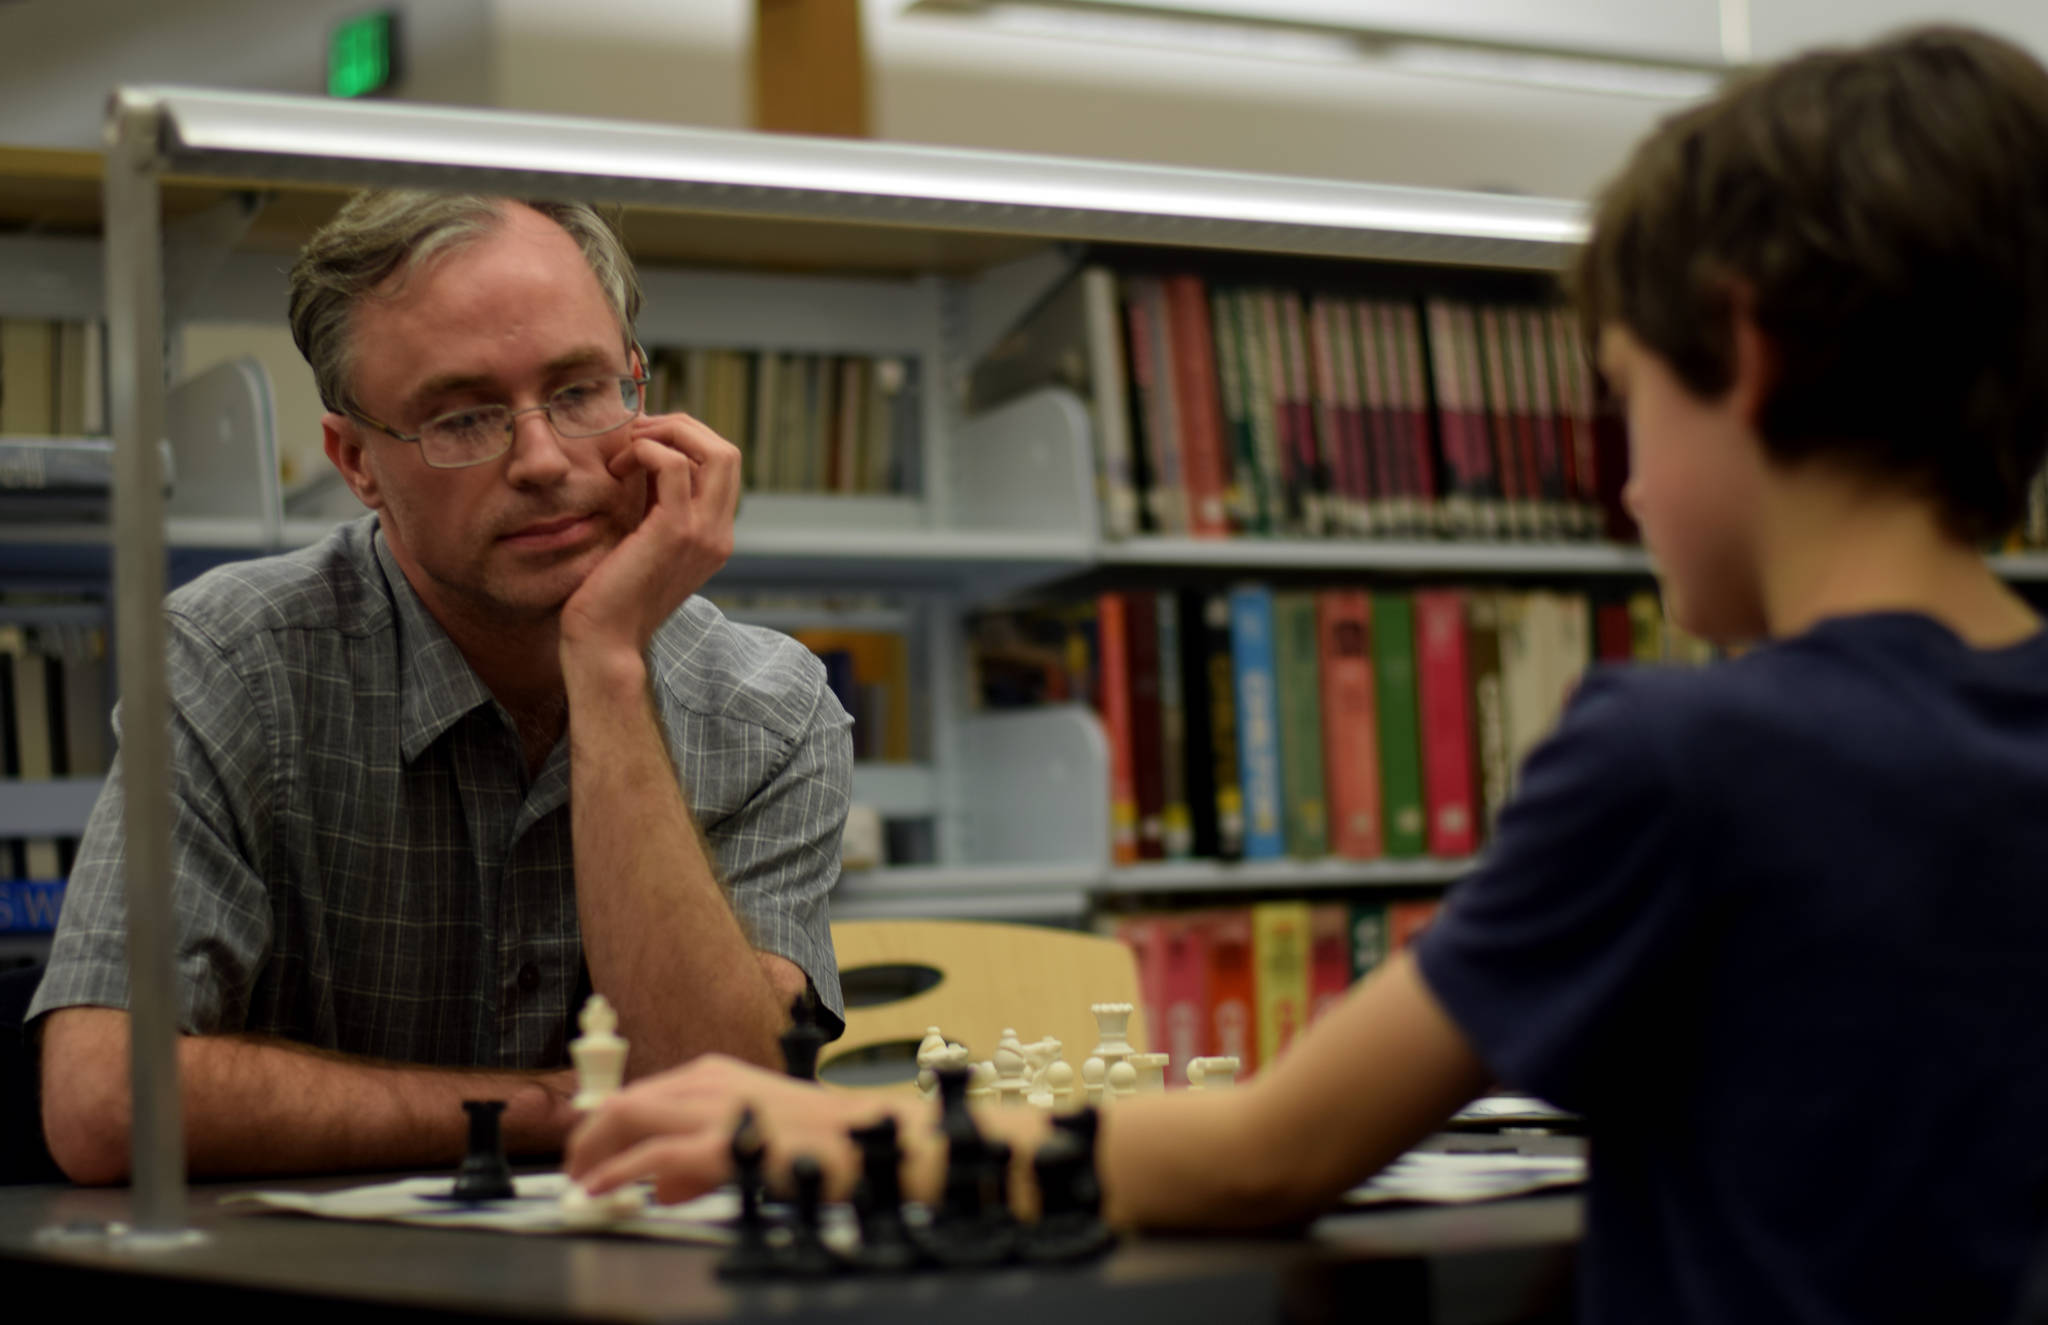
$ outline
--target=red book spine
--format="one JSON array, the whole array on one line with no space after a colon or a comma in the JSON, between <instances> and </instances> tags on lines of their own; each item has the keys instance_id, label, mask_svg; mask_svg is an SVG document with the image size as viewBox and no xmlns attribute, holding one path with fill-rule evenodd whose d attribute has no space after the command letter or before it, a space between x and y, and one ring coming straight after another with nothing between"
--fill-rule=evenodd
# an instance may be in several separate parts
<instances>
[{"instance_id":1,"label":"red book spine","mask_svg":"<svg viewBox=\"0 0 2048 1325\"><path fill-rule=\"evenodd\" d=\"M1164 1019L1154 1033L1155 1050L1169 1053L1168 1083L1185 1086L1188 1061L1211 1054L1209 976L1209 957L1206 922L1200 915L1176 914L1162 917L1161 927L1164 975L1163 985Z\"/></svg>"},{"instance_id":2,"label":"red book spine","mask_svg":"<svg viewBox=\"0 0 2048 1325\"><path fill-rule=\"evenodd\" d=\"M1175 361L1174 386L1178 411L1183 478L1188 500L1190 532L1199 537L1224 537L1230 533L1226 498L1229 482L1209 300L1201 277L1193 275L1176 275L1165 280L1170 337Z\"/></svg>"},{"instance_id":3,"label":"red book spine","mask_svg":"<svg viewBox=\"0 0 2048 1325\"><path fill-rule=\"evenodd\" d=\"M1126 644L1129 671L1133 770L1137 805L1138 855L1141 860L1164 859L1164 782L1160 696L1160 663L1156 597L1147 591L1125 594Z\"/></svg>"},{"instance_id":4,"label":"red book spine","mask_svg":"<svg viewBox=\"0 0 2048 1325\"><path fill-rule=\"evenodd\" d=\"M1389 953L1397 952L1409 945L1433 920L1440 905L1439 899L1408 899L1388 903L1387 916Z\"/></svg>"},{"instance_id":5,"label":"red book spine","mask_svg":"<svg viewBox=\"0 0 2048 1325\"><path fill-rule=\"evenodd\" d=\"M1238 1080L1243 1081L1256 1071L1257 1011L1252 919L1248 907L1220 909L1209 914L1207 939L1209 960L1209 1043L1212 1054L1239 1058Z\"/></svg>"},{"instance_id":6,"label":"red book spine","mask_svg":"<svg viewBox=\"0 0 2048 1325\"><path fill-rule=\"evenodd\" d=\"M1109 748L1112 864L1123 865L1138 861L1137 808L1133 746L1127 616L1123 596L1111 592L1098 598L1099 704Z\"/></svg>"},{"instance_id":7,"label":"red book spine","mask_svg":"<svg viewBox=\"0 0 2048 1325\"><path fill-rule=\"evenodd\" d=\"M1353 305L1362 396L1372 464L1376 532L1384 532L1401 527L1401 503L1405 494L1400 481L1399 438L1387 365L1387 338L1379 306L1361 299Z\"/></svg>"},{"instance_id":8,"label":"red book spine","mask_svg":"<svg viewBox=\"0 0 2048 1325\"><path fill-rule=\"evenodd\" d=\"M1350 909L1344 902L1314 904L1310 911L1310 998L1309 1019L1311 1024L1340 1003L1350 986L1352 969Z\"/></svg>"},{"instance_id":9,"label":"red book spine","mask_svg":"<svg viewBox=\"0 0 2048 1325\"><path fill-rule=\"evenodd\" d=\"M1432 393L1436 407L1436 421L1446 477L1446 531L1456 533L1468 531L1478 484L1469 453L1464 411L1465 386L1461 379L1454 308L1445 299L1431 298L1425 306Z\"/></svg>"},{"instance_id":10,"label":"red book spine","mask_svg":"<svg viewBox=\"0 0 2048 1325\"><path fill-rule=\"evenodd\" d=\"M1124 917L1117 925L1117 936L1131 949L1137 970L1140 1008L1148 1035L1152 1043L1145 1048L1153 1050L1164 1041L1166 1001L1167 958L1163 917L1156 915Z\"/></svg>"},{"instance_id":11,"label":"red book spine","mask_svg":"<svg viewBox=\"0 0 2048 1325\"><path fill-rule=\"evenodd\" d=\"M1362 590L1328 590L1317 594L1326 788L1331 851L1339 857L1370 860L1382 854L1379 740L1370 633L1370 595Z\"/></svg>"},{"instance_id":12,"label":"red book spine","mask_svg":"<svg viewBox=\"0 0 2048 1325\"><path fill-rule=\"evenodd\" d=\"M1430 523L1436 523L1434 506L1439 488L1432 465L1422 322L1414 303L1404 302L1395 308L1400 354L1401 386L1409 447L1418 497L1430 515Z\"/></svg>"},{"instance_id":13,"label":"red book spine","mask_svg":"<svg viewBox=\"0 0 2048 1325\"><path fill-rule=\"evenodd\" d=\"M1335 517L1331 522L1338 530L1349 532L1354 526L1353 514L1359 504L1351 464L1348 431L1343 420L1341 393L1337 381L1331 301L1321 296L1311 297L1307 312L1307 354L1312 398L1311 409L1322 455L1326 457Z\"/></svg>"},{"instance_id":14,"label":"red book spine","mask_svg":"<svg viewBox=\"0 0 2048 1325\"><path fill-rule=\"evenodd\" d=\"M1473 746L1466 675L1464 607L1462 594L1456 590L1427 590L1414 595L1418 698L1422 718L1425 794L1428 816L1428 849L1432 855L1454 857L1472 854L1477 848L1477 815L1474 807Z\"/></svg>"},{"instance_id":15,"label":"red book spine","mask_svg":"<svg viewBox=\"0 0 2048 1325\"><path fill-rule=\"evenodd\" d=\"M1331 491L1330 472L1320 448L1311 388L1304 312L1299 294L1285 290L1279 297L1286 377L1286 399L1307 496L1305 532L1316 536L1330 532L1329 502Z\"/></svg>"},{"instance_id":16,"label":"red book spine","mask_svg":"<svg viewBox=\"0 0 2048 1325\"><path fill-rule=\"evenodd\" d=\"M1628 662L1634 659L1633 631L1627 602L1619 600L1598 602L1595 616L1596 638L1596 658L1603 662Z\"/></svg>"}]
</instances>

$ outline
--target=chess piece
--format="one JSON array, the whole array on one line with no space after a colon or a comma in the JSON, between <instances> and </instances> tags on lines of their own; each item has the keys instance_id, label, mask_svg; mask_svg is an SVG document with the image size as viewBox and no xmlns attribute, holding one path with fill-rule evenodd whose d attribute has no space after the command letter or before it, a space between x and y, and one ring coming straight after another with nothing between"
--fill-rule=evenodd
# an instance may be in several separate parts
<instances>
[{"instance_id":1,"label":"chess piece","mask_svg":"<svg viewBox=\"0 0 2048 1325\"><path fill-rule=\"evenodd\" d=\"M1105 1103L1105 1091L1106 1065L1101 1058L1092 1056L1084 1061L1081 1071L1083 1096L1086 1106L1098 1108Z\"/></svg>"},{"instance_id":2,"label":"chess piece","mask_svg":"<svg viewBox=\"0 0 2048 1325\"><path fill-rule=\"evenodd\" d=\"M824 1243L822 1235L823 1170L817 1159L809 1154L796 1156L791 1165L791 1176L794 1188L792 1240L775 1257L781 1273L797 1277L815 1278L830 1275L843 1267L839 1257Z\"/></svg>"},{"instance_id":3,"label":"chess piece","mask_svg":"<svg viewBox=\"0 0 2048 1325\"><path fill-rule=\"evenodd\" d=\"M996 1072L993 1063L988 1061L972 1063L967 1094L969 1099L977 1101L992 1101L995 1093Z\"/></svg>"},{"instance_id":4,"label":"chess piece","mask_svg":"<svg viewBox=\"0 0 2048 1325\"><path fill-rule=\"evenodd\" d=\"M1134 1010L1134 1005L1129 1003L1102 1003L1091 1005L1090 1010L1097 1020L1100 1039L1091 1056L1103 1059L1106 1068L1129 1057L1135 1051L1127 1039L1128 1021Z\"/></svg>"},{"instance_id":5,"label":"chess piece","mask_svg":"<svg viewBox=\"0 0 2048 1325\"><path fill-rule=\"evenodd\" d=\"M967 1073L949 1066L937 1073L941 1102L941 1128L947 1139L947 1167L940 1203L928 1224L911 1232L914 1244L931 1260L945 1266L988 1266L1007 1260L1016 1248L1015 1228L1002 1197L1007 1177L1007 1147L991 1147L979 1132L969 1106Z\"/></svg>"},{"instance_id":6,"label":"chess piece","mask_svg":"<svg viewBox=\"0 0 2048 1325\"><path fill-rule=\"evenodd\" d=\"M1109 1067L1105 1077L1106 1087L1113 1101L1133 1097L1138 1093L1138 1072L1127 1059L1114 1063Z\"/></svg>"},{"instance_id":7,"label":"chess piece","mask_svg":"<svg viewBox=\"0 0 2048 1325\"><path fill-rule=\"evenodd\" d=\"M999 1103L1007 1106L1022 1105L1029 1083L1026 1074L1025 1059L1019 1048L999 1046L991 1062L995 1075L994 1088ZM1014 1036L1009 1036L1009 1044L1017 1044Z\"/></svg>"},{"instance_id":8,"label":"chess piece","mask_svg":"<svg viewBox=\"0 0 2048 1325\"><path fill-rule=\"evenodd\" d=\"M817 1058L826 1038L822 1029L817 1023L815 1006L808 994L800 994L793 1000L790 1009L791 1025L779 1036L786 1074L799 1080L812 1081L817 1080Z\"/></svg>"},{"instance_id":9,"label":"chess piece","mask_svg":"<svg viewBox=\"0 0 2048 1325\"><path fill-rule=\"evenodd\" d=\"M1193 1091L1221 1090L1233 1086L1241 1062L1237 1057L1199 1057L1191 1060L1187 1067L1188 1088Z\"/></svg>"},{"instance_id":10,"label":"chess piece","mask_svg":"<svg viewBox=\"0 0 2048 1325\"><path fill-rule=\"evenodd\" d=\"M1165 1070L1171 1058L1165 1053L1135 1053L1127 1060L1137 1072L1137 1089L1140 1094L1154 1094L1163 1093L1165 1089Z\"/></svg>"},{"instance_id":11,"label":"chess piece","mask_svg":"<svg viewBox=\"0 0 2048 1325\"><path fill-rule=\"evenodd\" d=\"M1056 1061L1048 1067L1046 1075L1046 1094L1049 1107L1057 1112L1063 1113L1073 1108L1076 1089L1076 1075L1072 1066L1062 1061Z\"/></svg>"},{"instance_id":12,"label":"chess piece","mask_svg":"<svg viewBox=\"0 0 2048 1325\"><path fill-rule=\"evenodd\" d=\"M1100 1117L1094 1110L1084 1110L1055 1118L1055 1131L1034 1156L1033 1167L1041 1204L1039 1218L1023 1235L1020 1250L1025 1260L1040 1263L1071 1262L1099 1255L1115 1244L1115 1235L1100 1219L1101 1189L1095 1166L1095 1140Z\"/></svg>"},{"instance_id":13,"label":"chess piece","mask_svg":"<svg viewBox=\"0 0 2048 1325\"><path fill-rule=\"evenodd\" d=\"M854 1259L857 1267L870 1272L896 1272L909 1269L918 1258L903 1219L900 1169L902 1156L895 1117L886 1115L874 1124L848 1131L862 1157L862 1176L855 1192L854 1204L860 1228L860 1245Z\"/></svg>"},{"instance_id":14,"label":"chess piece","mask_svg":"<svg viewBox=\"0 0 2048 1325\"><path fill-rule=\"evenodd\" d=\"M765 1147L751 1109L742 1113L729 1145L741 1205L737 1225L738 1239L716 1268L720 1277L741 1279L765 1277L775 1271L776 1257L767 1236L768 1226L762 1207Z\"/></svg>"},{"instance_id":15,"label":"chess piece","mask_svg":"<svg viewBox=\"0 0 2048 1325\"><path fill-rule=\"evenodd\" d=\"M603 995L593 993L579 1012L579 1025L583 1033L570 1042L569 1049L577 1076L578 1090L571 1102L572 1108L582 1111L594 1110L622 1085L628 1042L616 1034L617 1016Z\"/></svg>"},{"instance_id":16,"label":"chess piece","mask_svg":"<svg viewBox=\"0 0 2048 1325\"><path fill-rule=\"evenodd\" d=\"M936 1097L936 1081L935 1070L944 1059L948 1046L938 1026L928 1027L927 1032L916 1053L917 1074L916 1081L920 1097L928 1100Z\"/></svg>"},{"instance_id":17,"label":"chess piece","mask_svg":"<svg viewBox=\"0 0 2048 1325\"><path fill-rule=\"evenodd\" d=\"M468 1115L468 1140L466 1153L458 1169L449 1198L463 1204L515 1198L516 1191L502 1143L500 1116L507 1105L502 1100L464 1100L461 1105Z\"/></svg>"},{"instance_id":18,"label":"chess piece","mask_svg":"<svg viewBox=\"0 0 2048 1325\"><path fill-rule=\"evenodd\" d=\"M1046 1037L1022 1046L1028 1083L1027 1098L1035 1102L1037 1096L1047 1090L1047 1075L1053 1063L1062 1060L1063 1043L1055 1037Z\"/></svg>"},{"instance_id":19,"label":"chess piece","mask_svg":"<svg viewBox=\"0 0 2048 1325\"><path fill-rule=\"evenodd\" d=\"M607 1229L644 1212L647 1204L647 1189L638 1185L621 1186L602 1196L591 1196L581 1185L571 1183L559 1198L558 1212L565 1228L580 1231L591 1231Z\"/></svg>"}]
</instances>

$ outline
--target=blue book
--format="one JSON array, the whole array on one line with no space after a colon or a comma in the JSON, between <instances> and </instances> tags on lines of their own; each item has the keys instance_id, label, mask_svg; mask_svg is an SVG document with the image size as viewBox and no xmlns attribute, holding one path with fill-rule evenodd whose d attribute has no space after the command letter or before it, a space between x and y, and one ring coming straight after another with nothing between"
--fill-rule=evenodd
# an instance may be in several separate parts
<instances>
[{"instance_id":1,"label":"blue book","mask_svg":"<svg viewBox=\"0 0 2048 1325\"><path fill-rule=\"evenodd\" d=\"M1244 858L1249 859L1279 859L1286 854L1283 814L1284 803L1280 758L1278 697L1275 660L1273 598L1269 587L1253 585L1233 589L1230 595L1231 642L1236 696L1239 758L1244 800Z\"/></svg>"},{"instance_id":2,"label":"blue book","mask_svg":"<svg viewBox=\"0 0 2048 1325\"><path fill-rule=\"evenodd\" d=\"M17 880L0 880L0 933L48 933L54 931L65 892L64 881Z\"/></svg>"}]
</instances>

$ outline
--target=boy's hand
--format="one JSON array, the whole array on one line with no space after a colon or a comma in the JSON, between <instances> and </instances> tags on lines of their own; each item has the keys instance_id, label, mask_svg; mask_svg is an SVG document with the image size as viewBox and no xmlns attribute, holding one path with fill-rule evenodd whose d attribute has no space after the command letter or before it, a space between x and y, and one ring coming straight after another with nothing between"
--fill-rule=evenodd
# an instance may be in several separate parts
<instances>
[{"instance_id":1,"label":"boy's hand","mask_svg":"<svg viewBox=\"0 0 2048 1325\"><path fill-rule=\"evenodd\" d=\"M624 425L630 440L609 458L608 469L621 482L637 471L646 474L647 506L642 522L600 561L562 608L562 643L642 652L658 626L725 564L733 548L733 525L740 493L741 457L739 450L699 421L683 414L637 417Z\"/></svg>"},{"instance_id":2,"label":"boy's hand","mask_svg":"<svg viewBox=\"0 0 2048 1325\"><path fill-rule=\"evenodd\" d=\"M732 1178L731 1138L743 1109L752 1108L765 1147L769 1174L779 1179L797 1155L813 1155L824 1170L828 1200L845 1197L859 1175L859 1157L847 1135L848 1129L872 1122L890 1110L887 1102L870 1096L833 1092L718 1055L707 1055L664 1073L638 1081L612 1097L570 1135L564 1166L571 1179L596 1196L629 1182L652 1178L657 1202L672 1203L699 1196Z\"/></svg>"}]
</instances>

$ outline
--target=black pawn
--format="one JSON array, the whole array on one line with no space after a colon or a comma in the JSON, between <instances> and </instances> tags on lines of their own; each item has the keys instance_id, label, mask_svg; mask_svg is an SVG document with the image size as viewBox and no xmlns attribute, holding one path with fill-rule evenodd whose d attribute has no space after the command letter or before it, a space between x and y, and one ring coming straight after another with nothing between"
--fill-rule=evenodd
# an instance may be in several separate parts
<instances>
[{"instance_id":1,"label":"black pawn","mask_svg":"<svg viewBox=\"0 0 2048 1325\"><path fill-rule=\"evenodd\" d=\"M1017 1248L1016 1228L1007 1206L1008 1146L989 1144L981 1135L966 1101L968 1069L955 1067L938 1069L937 1081L942 1103L942 1126L947 1138L947 1167L941 1201L929 1225L914 1235L923 1255L942 1265L960 1267L991 1266L1008 1260Z\"/></svg>"},{"instance_id":2,"label":"black pawn","mask_svg":"<svg viewBox=\"0 0 2048 1325\"><path fill-rule=\"evenodd\" d=\"M461 1105L468 1115L468 1145L450 1193L450 1200L472 1203L515 1198L516 1191L502 1142L500 1116L506 1106L504 1101L467 1100Z\"/></svg>"},{"instance_id":3,"label":"black pawn","mask_svg":"<svg viewBox=\"0 0 2048 1325\"><path fill-rule=\"evenodd\" d=\"M1114 1245L1116 1237L1100 1219L1101 1191L1094 1150L1098 1119L1094 1109L1055 1118L1056 1130L1033 1158L1034 1174L1041 1201L1039 1220L1024 1233L1020 1252L1026 1260L1039 1263L1076 1261L1097 1256Z\"/></svg>"},{"instance_id":4,"label":"black pawn","mask_svg":"<svg viewBox=\"0 0 2048 1325\"><path fill-rule=\"evenodd\" d=\"M741 1204L737 1228L738 1240L716 1268L723 1278L759 1278L775 1273L777 1260L767 1236L768 1224L762 1209L765 1151L752 1110L742 1112L729 1147Z\"/></svg>"},{"instance_id":5,"label":"black pawn","mask_svg":"<svg viewBox=\"0 0 2048 1325\"><path fill-rule=\"evenodd\" d=\"M813 1156L803 1155L793 1161L790 1171L795 1191L792 1241L779 1253L778 1260L784 1273L801 1277L821 1277L841 1269L841 1261L825 1244L822 1237L822 1209L823 1173L820 1164Z\"/></svg>"},{"instance_id":6,"label":"black pawn","mask_svg":"<svg viewBox=\"0 0 2048 1325\"><path fill-rule=\"evenodd\" d=\"M902 1157L896 1118L885 1116L875 1124L848 1132L862 1155L862 1176L855 1193L855 1207L861 1230L861 1244L854 1261L859 1268L874 1272L898 1272L912 1267L917 1257L902 1216L900 1165Z\"/></svg>"},{"instance_id":7,"label":"black pawn","mask_svg":"<svg viewBox=\"0 0 2048 1325\"><path fill-rule=\"evenodd\" d=\"M813 1081L817 1080L817 1060L826 1038L817 1021L815 1005L807 993L793 1000L790 1011L791 1025L779 1036L786 1074L798 1080Z\"/></svg>"}]
</instances>

